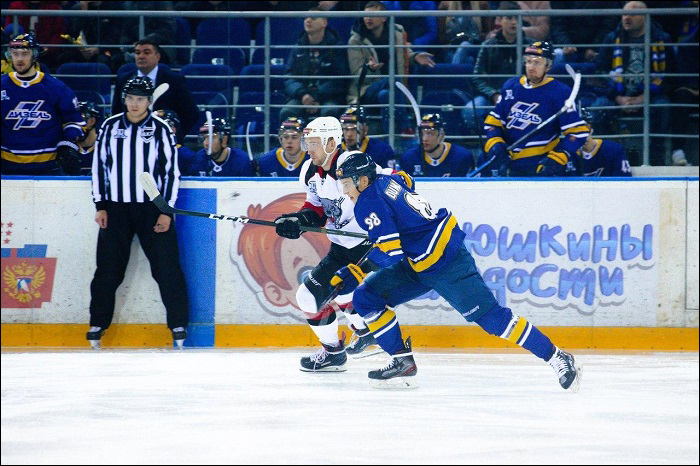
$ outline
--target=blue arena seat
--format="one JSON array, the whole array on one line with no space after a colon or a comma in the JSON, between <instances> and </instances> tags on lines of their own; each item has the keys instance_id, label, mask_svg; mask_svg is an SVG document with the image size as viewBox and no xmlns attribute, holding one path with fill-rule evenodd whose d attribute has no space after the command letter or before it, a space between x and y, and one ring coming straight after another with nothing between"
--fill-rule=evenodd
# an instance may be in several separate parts
<instances>
[{"instance_id":1,"label":"blue arena seat","mask_svg":"<svg viewBox=\"0 0 700 466\"><path fill-rule=\"evenodd\" d=\"M216 92L193 92L193 98L200 110L200 114L199 118L188 134L198 135L199 128L203 125L206 120L206 115L205 113L208 109L212 114L212 118L230 118L230 102L224 94Z\"/></svg>"},{"instance_id":2,"label":"blue arena seat","mask_svg":"<svg viewBox=\"0 0 700 466\"><path fill-rule=\"evenodd\" d=\"M110 99L112 79L111 72L108 66L102 63L64 63L57 68L56 73L57 77L73 90L89 91L93 91L105 97L107 101Z\"/></svg>"},{"instance_id":3,"label":"blue arena seat","mask_svg":"<svg viewBox=\"0 0 700 466\"><path fill-rule=\"evenodd\" d=\"M262 92L264 89L264 65L258 64L253 64L243 68L240 75L239 86L239 90L241 94L247 92ZM282 92L284 88L285 72L285 66L281 65L272 65L270 68L270 86L272 91L278 91Z\"/></svg>"},{"instance_id":4,"label":"blue arena seat","mask_svg":"<svg viewBox=\"0 0 700 466\"><path fill-rule=\"evenodd\" d=\"M192 59L192 64L213 64L229 66L232 70L234 75L238 75L246 64L246 57L245 53L242 49L236 48L218 49L220 48L205 48L201 49L197 49L194 53Z\"/></svg>"},{"instance_id":5,"label":"blue arena seat","mask_svg":"<svg viewBox=\"0 0 700 466\"><path fill-rule=\"evenodd\" d=\"M182 46L186 46L186 48L182 48L178 47L176 50L176 60L178 64L185 65L190 63L191 31L189 22L186 18L178 17L176 18L176 26L175 45Z\"/></svg>"},{"instance_id":6,"label":"blue arena seat","mask_svg":"<svg viewBox=\"0 0 700 466\"><path fill-rule=\"evenodd\" d=\"M250 46L251 38L251 31L250 26L247 20L243 18L231 18L227 19L219 18L209 18L201 21L197 27L196 38L196 42L198 46L214 45L223 46ZM225 64L231 66L226 60ZM197 50L207 50L205 48ZM246 58L249 55L245 54Z\"/></svg>"},{"instance_id":7,"label":"blue arena seat","mask_svg":"<svg viewBox=\"0 0 700 466\"><path fill-rule=\"evenodd\" d=\"M235 74L233 69L225 65L202 64L194 63L183 67L180 72L185 78L186 87L192 92L198 92L221 93L227 96L231 96L235 83L233 78Z\"/></svg>"},{"instance_id":8,"label":"blue arena seat","mask_svg":"<svg viewBox=\"0 0 700 466\"><path fill-rule=\"evenodd\" d=\"M270 48L270 57L274 65L286 65L290 53L292 49L296 44L300 36L304 31L302 18L270 18L270 24L271 32L270 45L275 46L287 46L283 48ZM265 45L264 36L265 21L261 21L256 25L255 38L255 43L257 47ZM256 48L253 53L251 59L252 64L264 64L264 48Z\"/></svg>"},{"instance_id":9,"label":"blue arena seat","mask_svg":"<svg viewBox=\"0 0 700 466\"><path fill-rule=\"evenodd\" d=\"M473 66L464 64L453 64L437 63L433 68L422 66L416 68L413 76L409 77L409 88L413 93L418 85L423 86L423 94L433 91L450 90L454 88L466 90L468 85L464 76L473 74ZM456 77L445 77L442 75L461 75Z\"/></svg>"}]
</instances>

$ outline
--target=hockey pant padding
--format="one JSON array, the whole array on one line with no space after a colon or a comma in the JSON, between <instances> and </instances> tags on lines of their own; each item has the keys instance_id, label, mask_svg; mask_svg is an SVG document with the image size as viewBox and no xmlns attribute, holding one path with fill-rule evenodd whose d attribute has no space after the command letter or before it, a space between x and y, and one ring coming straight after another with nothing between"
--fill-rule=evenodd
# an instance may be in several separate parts
<instances>
[{"instance_id":1,"label":"hockey pant padding","mask_svg":"<svg viewBox=\"0 0 700 466\"><path fill-rule=\"evenodd\" d=\"M363 284L355 290L353 301L356 311L361 315L381 348L391 355L404 348L400 326L393 310L386 308L386 304L381 297L376 295L373 289ZM375 306L373 311L371 306Z\"/></svg>"},{"instance_id":2,"label":"hockey pant padding","mask_svg":"<svg viewBox=\"0 0 700 466\"><path fill-rule=\"evenodd\" d=\"M488 312L484 316L474 321L488 333L502 338L520 346L531 352L536 356L546 361L550 358L554 351L554 346L549 339L538 329L524 318L513 314L509 308L505 308L497 304Z\"/></svg>"}]
</instances>

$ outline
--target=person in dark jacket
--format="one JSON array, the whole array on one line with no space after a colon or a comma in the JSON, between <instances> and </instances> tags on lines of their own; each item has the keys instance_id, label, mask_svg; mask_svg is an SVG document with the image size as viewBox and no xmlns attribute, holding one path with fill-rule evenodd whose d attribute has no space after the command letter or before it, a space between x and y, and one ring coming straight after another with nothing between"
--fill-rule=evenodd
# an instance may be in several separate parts
<instances>
[{"instance_id":1,"label":"person in dark jacket","mask_svg":"<svg viewBox=\"0 0 700 466\"><path fill-rule=\"evenodd\" d=\"M290 77L285 83L285 92L290 99L280 113L280 119L284 120L295 115L304 119L312 119L318 116L338 116L342 110L338 105L344 105L344 99L347 92L347 81L342 78L319 78L319 76L340 76L348 74L347 54L344 49L324 47L330 45L343 45L337 33L327 26L327 19L320 17L307 17L304 21L304 32L297 43L301 46L319 46L315 48L296 48L291 51L288 63L287 75L294 76L307 76L307 78ZM322 11L318 8L312 8L308 11Z\"/></svg>"},{"instance_id":2,"label":"person in dark jacket","mask_svg":"<svg viewBox=\"0 0 700 466\"><path fill-rule=\"evenodd\" d=\"M184 77L162 67L158 66L161 55L160 47L155 41L144 39L137 42L134 47L137 72L118 75L116 81L114 94L112 98L112 114L122 113L124 109L121 96L124 85L131 78L135 76L149 76L155 88L164 83L168 83L170 87L161 97L154 101L154 110L170 109L176 113L181 123L181 131L177 135L178 142L182 144L185 136L197 121L199 116L199 110L190 91L186 89Z\"/></svg>"}]
</instances>

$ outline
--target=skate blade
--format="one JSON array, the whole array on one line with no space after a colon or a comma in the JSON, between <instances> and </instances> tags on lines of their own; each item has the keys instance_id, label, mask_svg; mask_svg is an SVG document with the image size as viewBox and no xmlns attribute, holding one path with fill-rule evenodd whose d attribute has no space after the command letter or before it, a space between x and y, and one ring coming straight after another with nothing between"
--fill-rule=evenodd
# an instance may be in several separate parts
<instances>
[{"instance_id":1,"label":"skate blade","mask_svg":"<svg viewBox=\"0 0 700 466\"><path fill-rule=\"evenodd\" d=\"M572 384L567 391L574 392L572 393L577 393L579 390L582 379L583 372L582 369L582 365L578 364L575 364L575 366L577 373L576 377Z\"/></svg>"},{"instance_id":2,"label":"skate blade","mask_svg":"<svg viewBox=\"0 0 700 466\"><path fill-rule=\"evenodd\" d=\"M175 340L174 343L174 347L175 349L182 350L184 346L184 340Z\"/></svg>"},{"instance_id":3,"label":"skate blade","mask_svg":"<svg viewBox=\"0 0 700 466\"><path fill-rule=\"evenodd\" d=\"M99 340L88 340L93 350L100 350L101 348L101 341Z\"/></svg>"},{"instance_id":4,"label":"skate blade","mask_svg":"<svg viewBox=\"0 0 700 466\"><path fill-rule=\"evenodd\" d=\"M301 367L300 366L300 371L312 373L331 372L345 372L347 369L344 364L343 366L330 366L322 368L316 369L309 369Z\"/></svg>"},{"instance_id":5,"label":"skate blade","mask_svg":"<svg viewBox=\"0 0 700 466\"><path fill-rule=\"evenodd\" d=\"M388 390L396 390L415 389L419 387L417 382L414 377L396 377L389 379L371 379L371 384L374 388Z\"/></svg>"},{"instance_id":6,"label":"skate blade","mask_svg":"<svg viewBox=\"0 0 700 466\"><path fill-rule=\"evenodd\" d=\"M379 354L384 352L382 348L377 345L370 345L366 349L359 353L350 355L354 359L362 359L371 356Z\"/></svg>"}]
</instances>

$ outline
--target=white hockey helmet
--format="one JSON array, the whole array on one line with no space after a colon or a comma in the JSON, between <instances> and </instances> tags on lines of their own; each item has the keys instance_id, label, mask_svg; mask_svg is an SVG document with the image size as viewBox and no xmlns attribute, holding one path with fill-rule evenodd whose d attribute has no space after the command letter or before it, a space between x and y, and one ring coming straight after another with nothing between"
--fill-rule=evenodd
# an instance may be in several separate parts
<instances>
[{"instance_id":1,"label":"white hockey helmet","mask_svg":"<svg viewBox=\"0 0 700 466\"><path fill-rule=\"evenodd\" d=\"M324 151L330 138L333 138L336 144L336 147L340 145L342 141L342 130L340 122L337 118L329 116L319 117L310 122L304 129L304 139L315 137L319 137Z\"/></svg>"}]
</instances>

